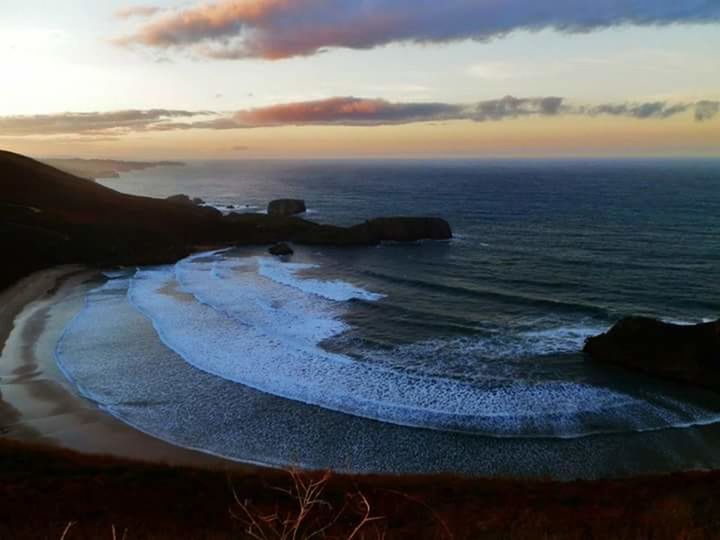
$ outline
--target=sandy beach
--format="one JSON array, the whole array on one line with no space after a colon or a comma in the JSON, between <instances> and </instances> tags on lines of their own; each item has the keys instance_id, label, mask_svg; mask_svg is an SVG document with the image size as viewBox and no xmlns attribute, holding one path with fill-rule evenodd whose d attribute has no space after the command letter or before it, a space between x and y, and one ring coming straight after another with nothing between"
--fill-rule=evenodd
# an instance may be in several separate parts
<instances>
[{"instance_id":1,"label":"sandy beach","mask_svg":"<svg viewBox=\"0 0 720 540\"><path fill-rule=\"evenodd\" d=\"M3 345L0 357L0 438L55 446L88 454L105 455L175 465L241 469L250 467L168 444L129 427L99 409L92 403L76 394L55 364L54 347L65 326L83 306L84 292L98 280L97 272L78 266L63 266L37 272L23 279L0 294L0 341Z\"/></svg>"},{"instance_id":2,"label":"sandy beach","mask_svg":"<svg viewBox=\"0 0 720 540\"><path fill-rule=\"evenodd\" d=\"M298 539L323 530L328 538L485 538L632 539L717 538L720 527L720 474L715 471L674 472L669 474L640 474L644 466L654 473L652 456L676 455L673 450L703 450L698 463L712 462L715 436L711 425L688 433L674 429L675 443L665 438L658 442L653 434L607 438L613 444L583 448L583 440L555 442L557 453L519 452L493 439L469 452L463 445L452 446L452 437L440 432L417 433L447 445L421 443L413 438L416 431L379 422L366 431L353 428L368 421L305 406L303 415L294 414L298 406L266 408L267 403L279 404L282 399L268 394L248 403L252 391L238 395L238 403L250 408L243 420L227 414L224 425L214 413L227 410L215 384L236 385L201 373L178 357L173 380L156 347L150 355L131 347L141 341L141 325L154 340L149 321L144 319L124 335L127 353L151 373L178 387L173 402L184 405L182 418L190 417L228 437L231 448L258 441L293 455L318 440L316 456L325 457L330 453L363 456L392 454L381 444L390 441L403 451L391 455L402 466L412 465L415 452L454 465L463 457L495 467L498 457L511 456L504 474L486 478L468 475L426 474L349 475L302 471L293 473L244 465L175 446L135 430L80 396L56 365L55 348L69 322L84 308L87 291L103 282L101 274L82 266L61 266L33 273L0 294L0 538L241 538L261 527L271 531L263 537L278 537L277 530L298 517L298 502L308 486L323 492L309 512L300 507L303 522ZM519 478L517 464L554 466L559 462L585 466L619 464L634 474L627 478L567 481ZM86 354L85 361L94 368L118 370L103 377L113 391L120 380L140 381L110 354ZM93 312L92 321L103 324L109 336L122 321L116 304L108 302L108 310ZM187 390L217 399L203 416ZM44 253L20 235L17 244L29 258ZM266 418L272 414L283 419L281 426L294 426L295 433L280 429ZM27 267L8 267L5 280L25 274ZM227 427L250 425L243 439ZM351 424L315 421L330 416ZM622 460L629 449L638 459ZM88 338L80 334L75 343L86 344ZM187 388L177 382L193 379ZM383 269L389 257L382 255ZM567 449L577 443L574 454ZM396 437L402 431L409 439Z\"/></svg>"}]
</instances>

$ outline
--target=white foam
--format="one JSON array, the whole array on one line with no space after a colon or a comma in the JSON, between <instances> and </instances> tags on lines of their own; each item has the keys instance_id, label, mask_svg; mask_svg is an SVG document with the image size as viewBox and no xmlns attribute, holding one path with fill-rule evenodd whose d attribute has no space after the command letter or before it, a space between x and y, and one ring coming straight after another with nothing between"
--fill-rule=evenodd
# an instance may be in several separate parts
<instances>
[{"instance_id":1,"label":"white foam","mask_svg":"<svg viewBox=\"0 0 720 540\"><path fill-rule=\"evenodd\" d=\"M357 355L377 364L409 372L419 372L446 377L453 377L470 381L496 380L517 381L526 380L529 384L539 374L547 372L549 377L558 376L552 364L548 366L537 357L576 354L581 350L587 337L606 331L607 326L593 326L577 325L530 332L505 332L487 336L473 336L431 339L397 346L389 350L374 350L366 348L352 351Z\"/></svg>"},{"instance_id":2,"label":"white foam","mask_svg":"<svg viewBox=\"0 0 720 540\"><path fill-rule=\"evenodd\" d=\"M225 314L241 324L255 327L265 334L285 339L295 346L300 345L316 348L317 343L346 331L346 325L338 318L332 305L323 305L296 290L270 286L267 280L257 277L257 259L210 260L203 262L197 261L207 259L207 255L199 254L178 263L175 268L175 275L183 290L192 294L200 301Z\"/></svg>"},{"instance_id":3,"label":"white foam","mask_svg":"<svg viewBox=\"0 0 720 540\"><path fill-rule=\"evenodd\" d=\"M525 343L528 353L538 356L552 354L577 352L581 350L587 338L594 336L607 331L607 325L600 326L598 325L589 326L581 325L564 326L538 331L534 331L524 332L520 334L521 341Z\"/></svg>"},{"instance_id":4,"label":"white foam","mask_svg":"<svg viewBox=\"0 0 720 540\"><path fill-rule=\"evenodd\" d=\"M129 268L113 270L108 270L101 272L104 276L110 279L113 279L121 277L128 277L133 274L133 270Z\"/></svg>"},{"instance_id":5,"label":"white foam","mask_svg":"<svg viewBox=\"0 0 720 540\"><path fill-rule=\"evenodd\" d=\"M336 310L345 305L308 294L296 275L289 286L278 280L261 278L264 258L237 260L195 256L172 268L140 270L131 281L128 299L150 319L163 342L196 368L267 393L345 413L405 425L506 436L579 436L616 429L639 429L647 425L667 426L689 421L699 411L670 398L659 397L653 404L619 391L578 382L556 380L516 381L480 377L470 383L454 379L408 373L357 361L345 355L328 352L319 345L320 340L336 335L345 328ZM199 302L169 291L178 283Z\"/></svg>"},{"instance_id":6,"label":"white foam","mask_svg":"<svg viewBox=\"0 0 720 540\"><path fill-rule=\"evenodd\" d=\"M224 215L228 215L234 212L239 212L254 213L259 207L255 205L245 204L221 203L205 202L199 206L215 209L219 211ZM233 207L228 208L229 204Z\"/></svg>"},{"instance_id":7,"label":"white foam","mask_svg":"<svg viewBox=\"0 0 720 540\"><path fill-rule=\"evenodd\" d=\"M705 323L713 322L717 320L716 318L707 317L703 317L696 320L692 320L676 319L668 318L662 319L664 322L682 326L693 326L698 324Z\"/></svg>"},{"instance_id":8,"label":"white foam","mask_svg":"<svg viewBox=\"0 0 720 540\"><path fill-rule=\"evenodd\" d=\"M284 263L275 259L264 257L258 260L259 274L280 284L297 289L301 291L335 301L347 301L353 299L360 299L368 301L375 301L381 299L384 295L371 292L343 281L335 280L322 280L298 277L298 273L319 267L317 265L296 263Z\"/></svg>"},{"instance_id":9,"label":"white foam","mask_svg":"<svg viewBox=\"0 0 720 540\"><path fill-rule=\"evenodd\" d=\"M126 289L129 285L129 280L132 276L126 274L126 278L117 277L109 279L105 283L98 287L91 289L91 292L100 291L121 291Z\"/></svg>"},{"instance_id":10,"label":"white foam","mask_svg":"<svg viewBox=\"0 0 720 540\"><path fill-rule=\"evenodd\" d=\"M452 355L461 355L490 360L524 359L552 355L573 354L581 351L586 339L606 331L607 325L570 324L562 326L553 326L543 330L513 332L510 328L484 336L471 336L426 340L399 347L395 351L402 351L403 362L409 360L409 356L422 357L427 355L436 356L438 362L445 361ZM438 353L443 353L442 358Z\"/></svg>"}]
</instances>

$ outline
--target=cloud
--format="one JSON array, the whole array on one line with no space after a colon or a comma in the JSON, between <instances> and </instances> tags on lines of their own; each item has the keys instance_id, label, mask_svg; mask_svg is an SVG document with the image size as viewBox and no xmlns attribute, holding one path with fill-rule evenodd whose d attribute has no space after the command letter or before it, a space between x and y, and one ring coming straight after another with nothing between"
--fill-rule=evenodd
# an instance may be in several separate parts
<instances>
[{"instance_id":1,"label":"cloud","mask_svg":"<svg viewBox=\"0 0 720 540\"><path fill-rule=\"evenodd\" d=\"M51 135L60 134L79 134L91 136L101 134L121 134L130 132L151 130L156 124L165 122L171 119L185 119L212 114L207 111L193 111L158 109L148 110L127 110L108 112L73 112L43 115L21 116L8 116L0 117L0 135L7 136Z\"/></svg>"},{"instance_id":2,"label":"cloud","mask_svg":"<svg viewBox=\"0 0 720 540\"><path fill-rule=\"evenodd\" d=\"M530 116L549 116L559 114L563 108L563 99L558 97L522 98L507 96L500 99L483 101L472 104L455 104L435 102L396 103L381 99L372 99L353 97L336 97L320 100L286 103L238 111L231 115L206 121L192 122L170 122L158 124L155 128L159 130L194 129L235 129L297 125L311 125L378 126L466 119L478 122Z\"/></svg>"},{"instance_id":3,"label":"cloud","mask_svg":"<svg viewBox=\"0 0 720 540\"><path fill-rule=\"evenodd\" d=\"M203 56L223 59L256 58L277 59L315 54L329 47L365 49L396 42L438 43L469 39L484 41L518 30L535 30L550 28L564 32L584 32L621 25L665 25L679 23L706 23L720 21L720 3L716 0L594 0L590 2L582 0L476 0L391 0L220 0L170 12L158 19L144 24L134 34L118 39L120 44L138 44L155 48L190 47Z\"/></svg>"},{"instance_id":4,"label":"cloud","mask_svg":"<svg viewBox=\"0 0 720 540\"><path fill-rule=\"evenodd\" d=\"M233 130L265 127L329 125L346 126L373 126L406 124L418 122L430 123L457 120L489 122L525 117L579 116L583 117L612 116L644 120L651 119L662 120L682 114L692 114L697 122L712 120L720 114L720 101L705 100L687 103L676 103L659 101L638 103L573 104L559 96L521 98L506 96L500 99L486 100L468 104L459 104L436 102L391 102L386 100L354 97L337 97L320 100L285 103L231 112L193 111L160 109L25 116L0 116L0 137L75 135L90 137L110 136L115 137L137 132L163 132L187 130Z\"/></svg>"},{"instance_id":5,"label":"cloud","mask_svg":"<svg viewBox=\"0 0 720 540\"><path fill-rule=\"evenodd\" d=\"M151 129L154 131L172 131L196 129L222 130L237 129L244 127L252 127L250 126L241 126L235 121L231 115L226 116L220 116L216 118L207 120L188 122L159 122L152 125Z\"/></svg>"},{"instance_id":6,"label":"cloud","mask_svg":"<svg viewBox=\"0 0 720 540\"><path fill-rule=\"evenodd\" d=\"M720 114L720 102L716 101L699 101L695 106L694 113L696 121L704 121L713 119L716 115Z\"/></svg>"},{"instance_id":7,"label":"cloud","mask_svg":"<svg viewBox=\"0 0 720 540\"><path fill-rule=\"evenodd\" d=\"M578 113L592 116L605 115L631 117L641 119L655 118L660 119L668 118L697 108L700 104L692 104L678 103L672 104L664 102L649 102L645 103L625 104L605 104L588 107L582 107L578 109Z\"/></svg>"},{"instance_id":8,"label":"cloud","mask_svg":"<svg viewBox=\"0 0 720 540\"><path fill-rule=\"evenodd\" d=\"M603 115L642 119L663 119L680 114L694 111L696 120L709 120L719 113L720 102L706 101L695 103L673 103L659 102L586 105L572 105L560 96L521 98L506 96L500 99L486 100L470 104L453 104L437 102L395 103L380 99L368 99L353 97L338 97L321 100L287 103L238 111L232 115L210 121L173 123L172 129L237 129L293 125L298 126L317 125L369 126L407 124L417 122L438 122L454 120L468 120L478 122L499 121L523 117L583 116L592 117Z\"/></svg>"},{"instance_id":9,"label":"cloud","mask_svg":"<svg viewBox=\"0 0 720 540\"><path fill-rule=\"evenodd\" d=\"M338 97L321 100L289 103L238 111L232 118L238 127L251 127L285 125L374 125L406 123L454 118L462 118L465 114L463 105L440 103L394 103L380 99L368 99L352 97Z\"/></svg>"},{"instance_id":10,"label":"cloud","mask_svg":"<svg viewBox=\"0 0 720 540\"><path fill-rule=\"evenodd\" d=\"M153 6L129 6L131 7L122 8L116 11L114 15L118 18L125 19L136 17L150 17L160 12L161 8Z\"/></svg>"},{"instance_id":11,"label":"cloud","mask_svg":"<svg viewBox=\"0 0 720 540\"><path fill-rule=\"evenodd\" d=\"M55 136L43 137L38 139L34 139L34 141L40 144L59 144L63 145L103 143L114 142L121 140L121 137L108 135L94 135L90 136L86 135L79 135L75 136L71 135L67 136L59 135L61 136ZM17 142L17 137L7 136L0 135L0 143L6 144L9 143Z\"/></svg>"},{"instance_id":12,"label":"cloud","mask_svg":"<svg viewBox=\"0 0 720 540\"><path fill-rule=\"evenodd\" d=\"M470 118L476 121L501 120L508 118L516 118L522 116L530 116L534 115L553 116L559 114L563 109L563 98L557 97L529 98L518 98L511 96L507 96L501 99L479 102L475 107L475 113Z\"/></svg>"}]
</instances>

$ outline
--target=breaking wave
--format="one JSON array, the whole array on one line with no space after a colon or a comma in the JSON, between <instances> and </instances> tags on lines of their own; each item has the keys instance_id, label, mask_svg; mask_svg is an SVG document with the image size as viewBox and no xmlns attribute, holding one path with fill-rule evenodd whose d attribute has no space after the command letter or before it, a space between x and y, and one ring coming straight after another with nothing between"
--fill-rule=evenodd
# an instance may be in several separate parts
<instances>
[{"instance_id":1,"label":"breaking wave","mask_svg":"<svg viewBox=\"0 0 720 540\"><path fill-rule=\"evenodd\" d=\"M342 316L353 306L351 300L377 301L383 297L348 282L301 277L300 272L316 266L284 263L268 257L236 257L215 253L191 257L172 267L139 269L130 282L128 296L132 304L151 321L164 344L198 369L270 394L348 414L401 425L505 437L577 437L600 433L649 430L717 421L716 411L693 405L665 393L606 384L572 368L526 360L529 355L577 353L584 339L599 329L585 326L540 329L511 335L418 342L381 351L360 348L324 347L326 341L341 340L349 327Z\"/></svg>"}]
</instances>

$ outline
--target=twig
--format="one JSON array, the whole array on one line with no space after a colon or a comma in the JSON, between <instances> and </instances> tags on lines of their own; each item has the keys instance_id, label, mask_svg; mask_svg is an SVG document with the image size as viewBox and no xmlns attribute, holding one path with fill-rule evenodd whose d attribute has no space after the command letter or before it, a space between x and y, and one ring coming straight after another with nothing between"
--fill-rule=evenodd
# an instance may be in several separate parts
<instances>
[{"instance_id":1,"label":"twig","mask_svg":"<svg viewBox=\"0 0 720 540\"><path fill-rule=\"evenodd\" d=\"M60 538L60 540L65 540L70 530L76 523L75 521L72 521L68 522Z\"/></svg>"}]
</instances>

